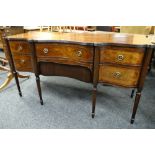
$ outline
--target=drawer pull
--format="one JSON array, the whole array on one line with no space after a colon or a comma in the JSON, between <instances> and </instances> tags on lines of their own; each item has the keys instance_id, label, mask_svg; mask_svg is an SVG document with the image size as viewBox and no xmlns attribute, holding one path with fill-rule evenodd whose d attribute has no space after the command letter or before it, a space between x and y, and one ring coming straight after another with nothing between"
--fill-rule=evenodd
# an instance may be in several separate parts
<instances>
[{"instance_id":1,"label":"drawer pull","mask_svg":"<svg viewBox=\"0 0 155 155\"><path fill-rule=\"evenodd\" d=\"M118 55L117 58L118 61L122 61L124 58L124 56L122 55Z\"/></svg>"},{"instance_id":2,"label":"drawer pull","mask_svg":"<svg viewBox=\"0 0 155 155\"><path fill-rule=\"evenodd\" d=\"M114 78L118 78L117 79L121 77L121 73L120 72L117 72L113 73Z\"/></svg>"},{"instance_id":3,"label":"drawer pull","mask_svg":"<svg viewBox=\"0 0 155 155\"><path fill-rule=\"evenodd\" d=\"M22 64L26 62L25 61L23 58L21 61Z\"/></svg>"},{"instance_id":4,"label":"drawer pull","mask_svg":"<svg viewBox=\"0 0 155 155\"><path fill-rule=\"evenodd\" d=\"M82 55L82 51L77 51L76 53L78 57L81 57Z\"/></svg>"},{"instance_id":5,"label":"drawer pull","mask_svg":"<svg viewBox=\"0 0 155 155\"><path fill-rule=\"evenodd\" d=\"M46 55L48 52L48 48L44 48L43 51Z\"/></svg>"},{"instance_id":6,"label":"drawer pull","mask_svg":"<svg viewBox=\"0 0 155 155\"><path fill-rule=\"evenodd\" d=\"M18 47L18 51L22 51L23 49L23 48L20 44Z\"/></svg>"}]
</instances>

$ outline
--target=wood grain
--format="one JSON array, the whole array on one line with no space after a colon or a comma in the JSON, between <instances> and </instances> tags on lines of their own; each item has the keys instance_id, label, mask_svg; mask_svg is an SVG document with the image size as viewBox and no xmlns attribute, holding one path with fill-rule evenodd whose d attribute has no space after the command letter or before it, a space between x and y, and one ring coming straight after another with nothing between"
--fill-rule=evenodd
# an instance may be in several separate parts
<instances>
[{"instance_id":1,"label":"wood grain","mask_svg":"<svg viewBox=\"0 0 155 155\"><path fill-rule=\"evenodd\" d=\"M84 31L80 32L65 33L59 32L30 32L17 35L15 35L7 37L9 40L24 40L40 42L49 42L74 43L84 45L94 45L98 46L108 44L124 46L141 46L146 47L147 45L151 46L155 46L151 43L151 39L145 35L128 34L109 32L102 32L98 31L94 32L82 32Z\"/></svg>"},{"instance_id":2,"label":"wood grain","mask_svg":"<svg viewBox=\"0 0 155 155\"><path fill-rule=\"evenodd\" d=\"M35 46L36 50L37 60L43 62L53 62L61 64L75 65L87 67L92 70L93 62L93 47L89 46L82 46L78 45L66 44L60 43L62 44L54 43L36 43Z\"/></svg>"},{"instance_id":3,"label":"wood grain","mask_svg":"<svg viewBox=\"0 0 155 155\"><path fill-rule=\"evenodd\" d=\"M19 71L28 72L26 71L32 72L32 65L31 56L25 55L14 55L13 58L16 70Z\"/></svg>"},{"instance_id":4,"label":"wood grain","mask_svg":"<svg viewBox=\"0 0 155 155\"><path fill-rule=\"evenodd\" d=\"M108 84L121 86L128 87L135 87L137 86L140 73L140 68L138 67L126 67L120 66L104 65L100 65L99 72L99 82L108 83Z\"/></svg>"},{"instance_id":5,"label":"wood grain","mask_svg":"<svg viewBox=\"0 0 155 155\"><path fill-rule=\"evenodd\" d=\"M127 48L111 46L105 46L101 48L100 49L100 63L113 63L125 65L130 65L141 66L142 64L143 59L144 55L145 51L144 53L145 49L143 48Z\"/></svg>"},{"instance_id":6,"label":"wood grain","mask_svg":"<svg viewBox=\"0 0 155 155\"><path fill-rule=\"evenodd\" d=\"M10 48L12 53L20 53L25 54L23 53L27 54L31 53L29 45L29 43L25 41L11 41L9 42Z\"/></svg>"},{"instance_id":7,"label":"wood grain","mask_svg":"<svg viewBox=\"0 0 155 155\"><path fill-rule=\"evenodd\" d=\"M121 34L119 33L100 32L64 33L54 32L50 33L40 32L32 32L28 33L12 36L8 37L7 40L8 53L13 72L16 77L17 86L20 93L20 89L16 70L23 71L31 71L35 72L38 89L41 104L43 104L40 83L39 75L52 76L63 76L77 79L83 81L88 82L93 84L92 109L92 117L96 116L95 115L96 98L97 88L97 84L102 83L129 88L137 88L137 93L131 122L135 121L134 120L140 97L147 71L148 65L150 61L152 50L155 46L151 42L151 38L144 35ZM30 55L32 50L32 56ZM21 46L24 48L19 48Z\"/></svg>"},{"instance_id":8,"label":"wood grain","mask_svg":"<svg viewBox=\"0 0 155 155\"><path fill-rule=\"evenodd\" d=\"M49 76L61 76L68 77L80 80L85 82L92 83L92 73L89 69L85 67L69 65L53 63L49 62L40 62L39 64L40 68L39 71L40 69L39 73L42 75Z\"/></svg>"},{"instance_id":9,"label":"wood grain","mask_svg":"<svg viewBox=\"0 0 155 155\"><path fill-rule=\"evenodd\" d=\"M84 46L68 44L57 44L53 43L49 44L37 43L35 44L36 48L36 53L38 58L52 58L60 60L72 61L79 62L88 63L92 63L93 61L93 48L89 46Z\"/></svg>"}]
</instances>

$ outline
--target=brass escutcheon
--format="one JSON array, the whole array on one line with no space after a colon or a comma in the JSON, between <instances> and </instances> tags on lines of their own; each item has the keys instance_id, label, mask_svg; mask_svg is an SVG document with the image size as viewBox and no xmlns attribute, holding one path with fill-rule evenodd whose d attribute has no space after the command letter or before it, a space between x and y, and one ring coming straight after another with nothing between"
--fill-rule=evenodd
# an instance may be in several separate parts
<instances>
[{"instance_id":1,"label":"brass escutcheon","mask_svg":"<svg viewBox=\"0 0 155 155\"><path fill-rule=\"evenodd\" d=\"M18 51L21 51L23 48L20 44L18 47Z\"/></svg>"},{"instance_id":2,"label":"brass escutcheon","mask_svg":"<svg viewBox=\"0 0 155 155\"><path fill-rule=\"evenodd\" d=\"M22 58L21 63L25 63L25 60L23 59Z\"/></svg>"},{"instance_id":3,"label":"brass escutcheon","mask_svg":"<svg viewBox=\"0 0 155 155\"><path fill-rule=\"evenodd\" d=\"M76 53L78 57L81 57L82 55L82 51L77 51Z\"/></svg>"},{"instance_id":4,"label":"brass escutcheon","mask_svg":"<svg viewBox=\"0 0 155 155\"><path fill-rule=\"evenodd\" d=\"M48 52L48 48L44 48L43 51L46 55Z\"/></svg>"},{"instance_id":5,"label":"brass escutcheon","mask_svg":"<svg viewBox=\"0 0 155 155\"><path fill-rule=\"evenodd\" d=\"M118 55L117 58L118 61L122 61L124 58L124 56L122 55Z\"/></svg>"},{"instance_id":6,"label":"brass escutcheon","mask_svg":"<svg viewBox=\"0 0 155 155\"><path fill-rule=\"evenodd\" d=\"M113 72L114 78L120 78L121 74L120 72L115 72L114 74Z\"/></svg>"}]
</instances>

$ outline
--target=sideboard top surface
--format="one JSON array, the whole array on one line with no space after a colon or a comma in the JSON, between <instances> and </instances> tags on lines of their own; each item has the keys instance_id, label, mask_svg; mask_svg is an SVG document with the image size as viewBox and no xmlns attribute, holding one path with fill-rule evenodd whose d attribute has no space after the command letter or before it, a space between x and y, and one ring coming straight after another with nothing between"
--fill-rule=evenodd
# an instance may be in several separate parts
<instances>
[{"instance_id":1,"label":"sideboard top surface","mask_svg":"<svg viewBox=\"0 0 155 155\"><path fill-rule=\"evenodd\" d=\"M145 47L148 46L155 46L151 42L153 38L154 37L143 35L127 34L123 33L105 32L98 31L92 32L88 32L81 31L77 32L72 32L68 33L58 32L28 32L26 33L9 36L6 38L9 40L23 40L39 42L52 42L71 43L87 45L93 45L97 46L108 45L119 45L124 46L122 45L139 46Z\"/></svg>"}]
</instances>

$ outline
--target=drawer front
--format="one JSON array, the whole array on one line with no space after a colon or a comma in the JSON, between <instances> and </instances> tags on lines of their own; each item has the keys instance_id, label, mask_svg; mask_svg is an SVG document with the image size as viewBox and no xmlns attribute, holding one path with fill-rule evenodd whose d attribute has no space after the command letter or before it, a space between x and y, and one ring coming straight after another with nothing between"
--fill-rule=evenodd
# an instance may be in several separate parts
<instances>
[{"instance_id":1,"label":"drawer front","mask_svg":"<svg viewBox=\"0 0 155 155\"><path fill-rule=\"evenodd\" d=\"M84 46L68 44L57 44L53 43L51 44L36 44L37 57L40 58L50 58L58 60L65 60L75 62L73 61L77 62L92 63L93 61L93 48L88 46Z\"/></svg>"},{"instance_id":2,"label":"drawer front","mask_svg":"<svg viewBox=\"0 0 155 155\"><path fill-rule=\"evenodd\" d=\"M119 67L108 65L100 65L99 70L99 82L109 83L109 84L122 86L129 87L133 87L137 86L140 73L140 67Z\"/></svg>"},{"instance_id":3,"label":"drawer front","mask_svg":"<svg viewBox=\"0 0 155 155\"><path fill-rule=\"evenodd\" d=\"M107 62L109 63L113 63L120 64L140 66L142 63L144 55L144 48L126 48L107 46L108 47L103 47L101 48L100 57L100 62L103 63Z\"/></svg>"},{"instance_id":4,"label":"drawer front","mask_svg":"<svg viewBox=\"0 0 155 155\"><path fill-rule=\"evenodd\" d=\"M29 44L27 43L29 42L23 41L11 41L9 42L10 48L12 53L26 53L24 54L28 53L26 54L31 53Z\"/></svg>"},{"instance_id":5,"label":"drawer front","mask_svg":"<svg viewBox=\"0 0 155 155\"><path fill-rule=\"evenodd\" d=\"M31 72L32 70L32 65L31 56L23 55L17 55L13 57L14 62L16 70L21 71L26 71L24 72L29 71Z\"/></svg>"}]
</instances>

